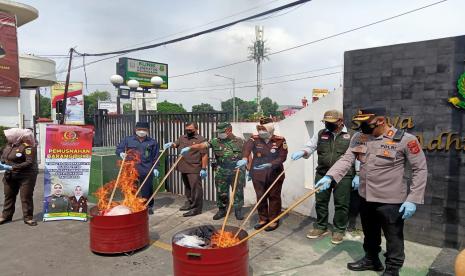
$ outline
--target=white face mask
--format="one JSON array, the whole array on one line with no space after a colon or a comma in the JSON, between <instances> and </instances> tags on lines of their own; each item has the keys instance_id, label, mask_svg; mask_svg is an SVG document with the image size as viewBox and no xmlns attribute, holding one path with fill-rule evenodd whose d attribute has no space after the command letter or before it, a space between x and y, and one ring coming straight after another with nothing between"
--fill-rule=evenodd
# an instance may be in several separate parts
<instances>
[{"instance_id":1,"label":"white face mask","mask_svg":"<svg viewBox=\"0 0 465 276\"><path fill-rule=\"evenodd\" d=\"M269 132L265 131L259 131L258 134L261 139L270 139L271 135Z\"/></svg>"},{"instance_id":2,"label":"white face mask","mask_svg":"<svg viewBox=\"0 0 465 276\"><path fill-rule=\"evenodd\" d=\"M225 139L229 136L225 133L219 133L218 136L219 139Z\"/></svg>"},{"instance_id":3,"label":"white face mask","mask_svg":"<svg viewBox=\"0 0 465 276\"><path fill-rule=\"evenodd\" d=\"M136 135L140 137L146 137L148 135L147 131L139 130L137 132L136 130Z\"/></svg>"}]
</instances>

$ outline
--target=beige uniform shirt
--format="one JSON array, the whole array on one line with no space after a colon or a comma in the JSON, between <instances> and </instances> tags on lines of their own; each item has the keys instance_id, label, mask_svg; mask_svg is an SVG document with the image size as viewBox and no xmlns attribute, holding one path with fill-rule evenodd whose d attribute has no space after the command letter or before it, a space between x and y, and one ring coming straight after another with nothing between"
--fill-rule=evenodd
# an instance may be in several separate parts
<instances>
[{"instance_id":1,"label":"beige uniform shirt","mask_svg":"<svg viewBox=\"0 0 465 276\"><path fill-rule=\"evenodd\" d=\"M416 137L406 132L400 141L395 141L393 138L398 129L390 128L383 136L377 137L360 133L354 134L350 146L344 155L334 165L326 174L331 176L337 183L343 178L356 159L360 161L360 171L359 175L360 179L359 194L369 202L391 203L395 204L407 201L419 204L424 204L424 195L427 178L427 171L426 158ZM406 161L410 161L412 172L412 183L409 190L404 176Z\"/></svg>"}]
</instances>

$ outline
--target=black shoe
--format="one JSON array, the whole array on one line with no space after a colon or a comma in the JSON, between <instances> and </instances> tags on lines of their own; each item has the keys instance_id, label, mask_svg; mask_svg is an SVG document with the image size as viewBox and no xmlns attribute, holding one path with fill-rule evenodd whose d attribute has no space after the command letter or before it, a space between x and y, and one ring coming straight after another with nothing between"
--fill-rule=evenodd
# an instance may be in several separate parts
<instances>
[{"instance_id":1,"label":"black shoe","mask_svg":"<svg viewBox=\"0 0 465 276\"><path fill-rule=\"evenodd\" d=\"M264 227L268 222L263 222L265 223L260 224L262 223L257 223L254 227L254 229L258 230Z\"/></svg>"},{"instance_id":2,"label":"black shoe","mask_svg":"<svg viewBox=\"0 0 465 276\"><path fill-rule=\"evenodd\" d=\"M38 225L36 221L31 219L32 220L24 220L24 223L30 226L36 226Z\"/></svg>"},{"instance_id":3,"label":"black shoe","mask_svg":"<svg viewBox=\"0 0 465 276\"><path fill-rule=\"evenodd\" d=\"M347 267L349 270L356 271L364 271L368 270L377 271L381 271L385 270L379 259L373 260L366 258L368 257L363 257L363 258L355 262L349 263L348 262Z\"/></svg>"},{"instance_id":4,"label":"black shoe","mask_svg":"<svg viewBox=\"0 0 465 276\"><path fill-rule=\"evenodd\" d=\"M189 202L187 202L178 210L183 211L187 211L193 209L193 208Z\"/></svg>"},{"instance_id":5,"label":"black shoe","mask_svg":"<svg viewBox=\"0 0 465 276\"><path fill-rule=\"evenodd\" d=\"M8 223L12 221L12 218L7 219L3 218L0 217L0 225Z\"/></svg>"},{"instance_id":6,"label":"black shoe","mask_svg":"<svg viewBox=\"0 0 465 276\"><path fill-rule=\"evenodd\" d=\"M190 210L189 212L183 214L183 217L188 217L195 216L201 214L201 212L199 211L194 210Z\"/></svg>"},{"instance_id":7,"label":"black shoe","mask_svg":"<svg viewBox=\"0 0 465 276\"><path fill-rule=\"evenodd\" d=\"M213 216L213 220L218 220L226 216L226 209L224 208L220 208L217 213Z\"/></svg>"},{"instance_id":8,"label":"black shoe","mask_svg":"<svg viewBox=\"0 0 465 276\"><path fill-rule=\"evenodd\" d=\"M238 208L236 209L235 210L235 216L237 220L243 220L244 218L243 214L242 213L242 208Z\"/></svg>"},{"instance_id":9,"label":"black shoe","mask_svg":"<svg viewBox=\"0 0 465 276\"><path fill-rule=\"evenodd\" d=\"M279 221L278 221L274 223L274 227L273 225L271 225L266 228L265 229L266 232L270 232L276 230L279 226Z\"/></svg>"},{"instance_id":10,"label":"black shoe","mask_svg":"<svg viewBox=\"0 0 465 276\"><path fill-rule=\"evenodd\" d=\"M149 215L153 215L154 213L153 208L148 208L148 211Z\"/></svg>"},{"instance_id":11,"label":"black shoe","mask_svg":"<svg viewBox=\"0 0 465 276\"><path fill-rule=\"evenodd\" d=\"M388 266L384 272L383 272L382 276L399 276L399 269L393 268L389 268Z\"/></svg>"}]
</instances>

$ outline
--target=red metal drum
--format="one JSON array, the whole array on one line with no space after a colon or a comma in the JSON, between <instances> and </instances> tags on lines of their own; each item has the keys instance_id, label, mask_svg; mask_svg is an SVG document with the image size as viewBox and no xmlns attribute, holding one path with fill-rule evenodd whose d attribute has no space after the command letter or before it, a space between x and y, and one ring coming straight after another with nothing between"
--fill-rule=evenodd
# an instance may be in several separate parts
<instances>
[{"instance_id":1,"label":"red metal drum","mask_svg":"<svg viewBox=\"0 0 465 276\"><path fill-rule=\"evenodd\" d=\"M95 207L90 210L91 215L90 222L90 250L97 253L112 254L131 252L146 247L150 243L149 232L148 213L147 208L139 212L126 215L116 216L102 216L98 215L98 209Z\"/></svg>"},{"instance_id":2,"label":"red metal drum","mask_svg":"<svg viewBox=\"0 0 465 276\"><path fill-rule=\"evenodd\" d=\"M249 271L248 258L248 243L245 242L235 246L227 248L189 248L177 245L174 241L174 238L179 234L188 234L192 232L192 230L199 227L195 227L184 230L178 233L173 236L172 244L173 266L174 276L181 276L247 276ZM235 233L239 228L232 226L227 226L225 230ZM242 230L238 237L242 239L248 236L247 232ZM219 226L214 226L218 229L222 228Z\"/></svg>"}]
</instances>

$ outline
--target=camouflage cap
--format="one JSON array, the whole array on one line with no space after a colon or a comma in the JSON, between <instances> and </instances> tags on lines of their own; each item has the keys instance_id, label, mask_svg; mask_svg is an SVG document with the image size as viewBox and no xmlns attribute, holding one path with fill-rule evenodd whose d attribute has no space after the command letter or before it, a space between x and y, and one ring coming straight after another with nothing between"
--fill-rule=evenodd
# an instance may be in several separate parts
<instances>
[{"instance_id":1,"label":"camouflage cap","mask_svg":"<svg viewBox=\"0 0 465 276\"><path fill-rule=\"evenodd\" d=\"M325 112L323 118L323 122L325 122L334 123L341 119L343 119L343 113L337 110L329 110Z\"/></svg>"},{"instance_id":2,"label":"camouflage cap","mask_svg":"<svg viewBox=\"0 0 465 276\"><path fill-rule=\"evenodd\" d=\"M357 121L362 122L370 120L378 116L385 116L386 112L386 109L383 107L371 107L369 108L364 108L360 109L352 119L353 121Z\"/></svg>"},{"instance_id":3,"label":"camouflage cap","mask_svg":"<svg viewBox=\"0 0 465 276\"><path fill-rule=\"evenodd\" d=\"M221 133L227 131L225 130L229 128L233 126L228 122L222 122L217 125L217 130L215 131Z\"/></svg>"}]
</instances>

